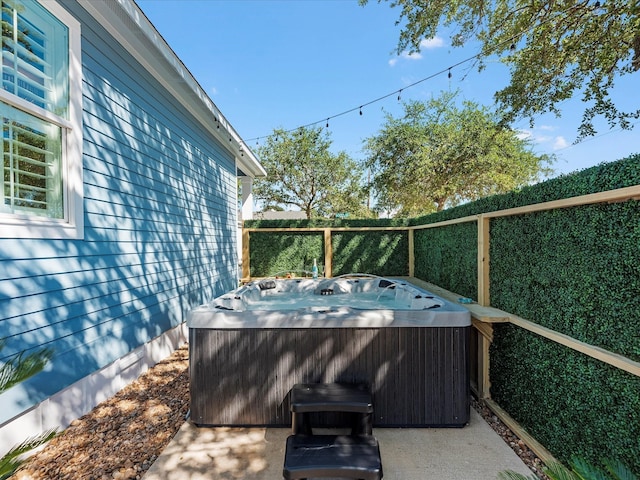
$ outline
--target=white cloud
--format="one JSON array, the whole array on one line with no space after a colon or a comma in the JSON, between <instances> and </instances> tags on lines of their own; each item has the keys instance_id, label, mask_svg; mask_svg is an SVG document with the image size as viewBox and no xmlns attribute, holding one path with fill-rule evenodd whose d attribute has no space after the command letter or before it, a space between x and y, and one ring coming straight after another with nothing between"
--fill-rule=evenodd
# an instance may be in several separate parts
<instances>
[{"instance_id":1,"label":"white cloud","mask_svg":"<svg viewBox=\"0 0 640 480\"><path fill-rule=\"evenodd\" d=\"M444 46L444 41L441 37L437 36L431 39L425 39L420 42L420 49L431 49L440 48Z\"/></svg>"},{"instance_id":2,"label":"white cloud","mask_svg":"<svg viewBox=\"0 0 640 480\"><path fill-rule=\"evenodd\" d=\"M391 59L388 62L391 67L395 66L400 59L413 60L419 60L423 58L421 51L433 49L440 48L444 46L444 40L440 37L437 36L431 39L425 39L420 42L420 51L412 53L405 51L398 56Z\"/></svg>"},{"instance_id":3,"label":"white cloud","mask_svg":"<svg viewBox=\"0 0 640 480\"><path fill-rule=\"evenodd\" d=\"M559 150L565 148L569 146L569 144L566 139L562 136L556 136L553 145L553 149L555 150Z\"/></svg>"},{"instance_id":4,"label":"white cloud","mask_svg":"<svg viewBox=\"0 0 640 480\"><path fill-rule=\"evenodd\" d=\"M218 93L218 91L216 87L210 87L209 92L212 96L217 95Z\"/></svg>"},{"instance_id":5,"label":"white cloud","mask_svg":"<svg viewBox=\"0 0 640 480\"><path fill-rule=\"evenodd\" d=\"M519 129L516 134L519 139L529 141L541 145L545 145L555 150L560 150L570 146L569 142L561 135L553 136L547 133L558 129L556 127L546 126L539 126L533 129Z\"/></svg>"},{"instance_id":6,"label":"white cloud","mask_svg":"<svg viewBox=\"0 0 640 480\"><path fill-rule=\"evenodd\" d=\"M403 52L401 55L401 57L409 60L417 60L422 59L422 54L419 52L407 53L409 52Z\"/></svg>"}]
</instances>

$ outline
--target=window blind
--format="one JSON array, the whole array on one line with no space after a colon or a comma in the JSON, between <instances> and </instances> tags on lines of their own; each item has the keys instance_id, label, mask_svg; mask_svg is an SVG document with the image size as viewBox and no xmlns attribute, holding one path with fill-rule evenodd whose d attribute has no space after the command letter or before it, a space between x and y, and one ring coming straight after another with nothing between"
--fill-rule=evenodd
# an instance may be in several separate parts
<instances>
[{"instance_id":1,"label":"window blind","mask_svg":"<svg viewBox=\"0 0 640 480\"><path fill-rule=\"evenodd\" d=\"M1 104L3 127L3 193L5 209L47 216L51 218L63 218L61 169L60 165L62 132L60 128L31 116L14 110L5 104Z\"/></svg>"},{"instance_id":2,"label":"window blind","mask_svg":"<svg viewBox=\"0 0 640 480\"><path fill-rule=\"evenodd\" d=\"M2 56L0 66L2 70L2 89L27 102L66 119L68 110L68 28L39 4L31 0L2 0ZM61 128L38 116L41 109L20 109L0 101L0 111L3 127L3 182L1 211L22 214L32 214L54 218L64 218L63 198L62 151L63 132Z\"/></svg>"}]
</instances>

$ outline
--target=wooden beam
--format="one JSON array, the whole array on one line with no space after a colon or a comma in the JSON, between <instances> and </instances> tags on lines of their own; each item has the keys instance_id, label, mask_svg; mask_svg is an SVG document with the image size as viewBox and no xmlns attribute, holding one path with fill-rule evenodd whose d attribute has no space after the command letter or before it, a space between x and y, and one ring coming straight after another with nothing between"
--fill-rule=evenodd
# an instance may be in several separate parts
<instances>
[{"instance_id":1,"label":"wooden beam","mask_svg":"<svg viewBox=\"0 0 640 480\"><path fill-rule=\"evenodd\" d=\"M463 223L474 222L478 220L478 215L471 215L473 216L462 217L454 219L438 222L416 226L410 227L411 230L416 230L434 228L450 225L453 225Z\"/></svg>"},{"instance_id":2,"label":"wooden beam","mask_svg":"<svg viewBox=\"0 0 640 480\"><path fill-rule=\"evenodd\" d=\"M276 227L254 228L248 228L247 230L254 232L302 232L306 233L313 232L323 232L328 228L332 231L349 232L385 231L406 231L413 227L399 226L389 226L391 227Z\"/></svg>"},{"instance_id":3,"label":"wooden beam","mask_svg":"<svg viewBox=\"0 0 640 480\"><path fill-rule=\"evenodd\" d=\"M636 199L640 196L640 184L634 186L585 195L520 207L491 212L483 214L488 217L493 218L508 216L519 215L540 211L564 208L590 204L610 202L610 203Z\"/></svg>"},{"instance_id":4,"label":"wooden beam","mask_svg":"<svg viewBox=\"0 0 640 480\"><path fill-rule=\"evenodd\" d=\"M491 323L484 322L472 316L472 324L481 335L482 336L487 339L490 343L493 342L493 327Z\"/></svg>"},{"instance_id":5,"label":"wooden beam","mask_svg":"<svg viewBox=\"0 0 640 480\"><path fill-rule=\"evenodd\" d=\"M479 371L478 386L480 398L485 399L489 399L491 386L490 377L490 348L491 342L484 335L479 336L480 342L478 355Z\"/></svg>"},{"instance_id":6,"label":"wooden beam","mask_svg":"<svg viewBox=\"0 0 640 480\"><path fill-rule=\"evenodd\" d=\"M477 289L478 287L477 299L478 303L483 306L490 306L490 278L489 271L490 261L489 257L490 235L490 219L480 214L477 224L478 229L477 250Z\"/></svg>"},{"instance_id":7,"label":"wooden beam","mask_svg":"<svg viewBox=\"0 0 640 480\"><path fill-rule=\"evenodd\" d=\"M244 229L243 227L242 234L242 279L246 280L250 279L250 245L249 247L250 239L250 233L249 229Z\"/></svg>"},{"instance_id":8,"label":"wooden beam","mask_svg":"<svg viewBox=\"0 0 640 480\"><path fill-rule=\"evenodd\" d=\"M503 409L495 402L490 399L485 399L484 402L505 425L515 434L547 465L552 462L557 462L553 455L540 443L523 428Z\"/></svg>"},{"instance_id":9,"label":"wooden beam","mask_svg":"<svg viewBox=\"0 0 640 480\"><path fill-rule=\"evenodd\" d=\"M635 361L618 354L608 351L600 347L594 346L573 338L565 334L557 332L548 328L525 319L513 315L509 315L509 321L513 324L577 351L628 372L636 376L640 376L640 362Z\"/></svg>"},{"instance_id":10,"label":"wooden beam","mask_svg":"<svg viewBox=\"0 0 640 480\"><path fill-rule=\"evenodd\" d=\"M328 278L333 277L332 268L332 229L328 228L323 229L324 235L324 276Z\"/></svg>"},{"instance_id":11,"label":"wooden beam","mask_svg":"<svg viewBox=\"0 0 640 480\"><path fill-rule=\"evenodd\" d=\"M415 267L415 262L414 239L414 230L409 228L408 233L408 255L409 271L408 273L410 277L414 277Z\"/></svg>"}]
</instances>

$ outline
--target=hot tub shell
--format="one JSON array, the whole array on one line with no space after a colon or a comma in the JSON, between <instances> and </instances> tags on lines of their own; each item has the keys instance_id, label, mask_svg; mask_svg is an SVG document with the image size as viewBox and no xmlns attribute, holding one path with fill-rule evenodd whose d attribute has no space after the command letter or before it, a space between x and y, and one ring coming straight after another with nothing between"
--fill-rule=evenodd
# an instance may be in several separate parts
<instances>
[{"instance_id":1,"label":"hot tub shell","mask_svg":"<svg viewBox=\"0 0 640 480\"><path fill-rule=\"evenodd\" d=\"M398 293L407 290L414 298L417 291L430 299L426 304L399 310L359 310L348 307L306 308L284 311L241 311L229 308L229 299L236 301L241 296L235 291L191 312L188 320L190 349L191 422L201 426L290 426L289 393L295 383L367 383L372 390L374 405L374 426L399 427L464 426L469 420L469 341L471 324L468 310L411 285L405 285ZM281 289L293 288L294 283L283 283ZM435 301L440 305L436 308L428 308ZM265 295L277 294L277 287L270 292ZM255 284L248 287L260 288Z\"/></svg>"}]
</instances>

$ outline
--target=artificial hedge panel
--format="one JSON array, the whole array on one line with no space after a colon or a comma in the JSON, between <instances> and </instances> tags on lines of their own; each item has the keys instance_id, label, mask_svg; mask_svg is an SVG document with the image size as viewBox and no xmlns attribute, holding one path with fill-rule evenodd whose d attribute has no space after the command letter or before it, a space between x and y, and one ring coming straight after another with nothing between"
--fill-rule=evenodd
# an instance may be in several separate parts
<instances>
[{"instance_id":1,"label":"artificial hedge panel","mask_svg":"<svg viewBox=\"0 0 640 480\"><path fill-rule=\"evenodd\" d=\"M623 203L589 205L495 219L491 223L490 266L492 306L518 315L574 338L640 361L640 274L640 202L631 200Z\"/></svg>"},{"instance_id":2,"label":"artificial hedge panel","mask_svg":"<svg viewBox=\"0 0 640 480\"><path fill-rule=\"evenodd\" d=\"M515 326L506 324L494 326L494 342L491 346L491 397L506 410L530 433L559 459L564 462L575 456L583 457L595 464L604 459L619 459L636 474L640 473L640 395L640 378L631 374Z\"/></svg>"},{"instance_id":3,"label":"artificial hedge panel","mask_svg":"<svg viewBox=\"0 0 640 480\"><path fill-rule=\"evenodd\" d=\"M456 293L473 299L477 299L477 226L475 222L470 222L428 229L416 230L414 234L414 251L415 255L414 270L414 276L437 285Z\"/></svg>"},{"instance_id":4,"label":"artificial hedge panel","mask_svg":"<svg viewBox=\"0 0 640 480\"><path fill-rule=\"evenodd\" d=\"M332 234L333 262L332 266L333 276L351 273L365 273L383 276L399 276L408 275L409 264L408 255L408 235L406 231L391 232L385 231L352 232L344 231L339 231Z\"/></svg>"},{"instance_id":5,"label":"artificial hedge panel","mask_svg":"<svg viewBox=\"0 0 640 480\"><path fill-rule=\"evenodd\" d=\"M252 232L250 236L250 276L255 277L265 277L285 274L289 272L311 271L314 259L316 259L321 270L324 263L324 241L322 232L316 233L257 232Z\"/></svg>"},{"instance_id":6,"label":"artificial hedge panel","mask_svg":"<svg viewBox=\"0 0 640 480\"><path fill-rule=\"evenodd\" d=\"M438 222L483 213L535 204L632 186L640 184L640 154L636 154L627 158L599 165L570 174L561 176L505 194L490 196L478 200L422 217L414 218L409 221L412 226Z\"/></svg>"}]
</instances>

